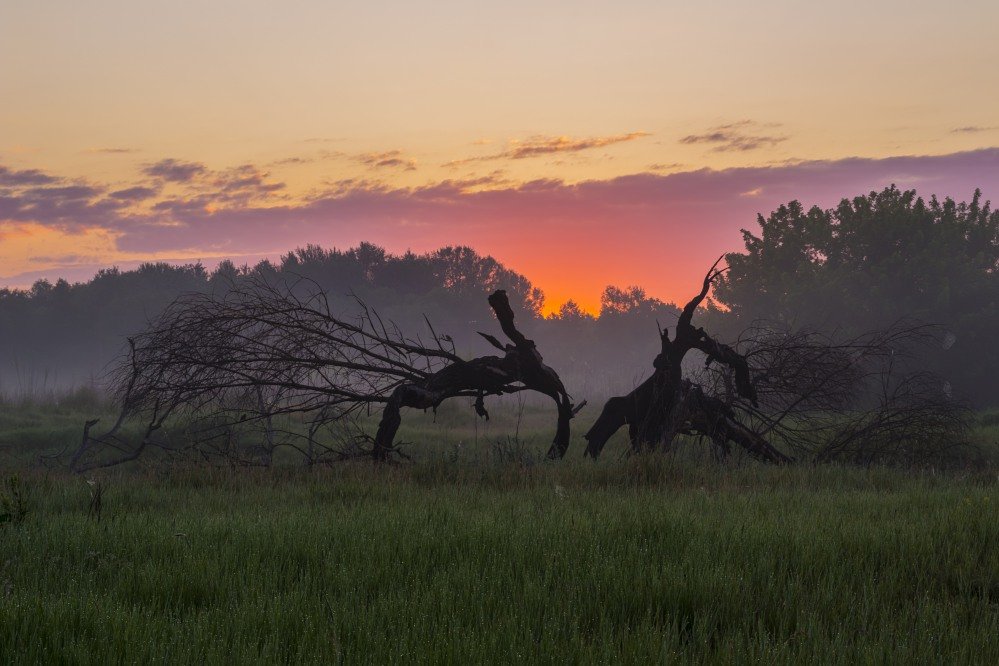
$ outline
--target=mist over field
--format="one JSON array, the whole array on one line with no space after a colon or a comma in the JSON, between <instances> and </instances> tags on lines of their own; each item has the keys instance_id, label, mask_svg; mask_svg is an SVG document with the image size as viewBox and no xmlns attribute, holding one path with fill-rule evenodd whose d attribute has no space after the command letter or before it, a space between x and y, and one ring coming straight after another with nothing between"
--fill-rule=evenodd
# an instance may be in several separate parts
<instances>
[{"instance_id":1,"label":"mist over field","mask_svg":"<svg viewBox=\"0 0 999 666\"><path fill-rule=\"evenodd\" d=\"M241 281L263 278L300 289L317 288L327 295L334 310L349 319L368 306L410 338L432 339L434 333L450 335L461 356L472 357L489 347L479 336L495 319L485 299L495 289L507 290L522 328L537 341L547 360L580 397L602 398L633 388L648 374L657 345L656 330L674 326L683 303L665 302L649 295L640 284L607 285L595 310L588 311L571 300L552 310L543 291L495 258L458 245L430 252L395 254L368 242L343 250L310 245L287 253L278 260L238 266L228 259L209 270L201 264L147 263L133 270L105 269L83 282L38 280L28 289L0 289L0 392L9 397L58 395L84 386L104 390L108 375L127 349L126 339L146 329L176 298L192 293L223 295ZM890 189L844 202L825 211L790 202L747 228L744 251L725 256L732 270L712 294L698 318L725 341L734 343L744 330L758 323L823 332L841 339L908 319L938 327L941 348L921 361L940 374L956 395L980 407L999 402L998 361L980 349L999 332L999 286L992 270L999 252L998 217L978 193L971 202L956 202Z\"/></svg>"},{"instance_id":2,"label":"mist over field","mask_svg":"<svg viewBox=\"0 0 999 666\"><path fill-rule=\"evenodd\" d=\"M2 0L0 25L0 664L999 664L999 209L999 4L993 0L706 3L635 0L276 2L261 0Z\"/></svg>"}]
</instances>

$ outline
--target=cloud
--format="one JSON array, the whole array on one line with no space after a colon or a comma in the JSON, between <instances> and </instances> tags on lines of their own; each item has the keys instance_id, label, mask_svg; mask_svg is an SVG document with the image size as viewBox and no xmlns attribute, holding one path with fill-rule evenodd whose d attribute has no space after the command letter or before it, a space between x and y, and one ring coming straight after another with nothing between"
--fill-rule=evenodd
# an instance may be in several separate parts
<instances>
[{"instance_id":1,"label":"cloud","mask_svg":"<svg viewBox=\"0 0 999 666\"><path fill-rule=\"evenodd\" d=\"M490 155L473 157L447 162L442 166L451 167L474 162L509 159L513 160L530 158L559 153L572 153L634 140L651 135L647 132L638 131L625 134L598 137L576 138L565 136L534 136L522 141L518 140L513 140L508 143L508 147L505 151Z\"/></svg>"},{"instance_id":2,"label":"cloud","mask_svg":"<svg viewBox=\"0 0 999 666\"><path fill-rule=\"evenodd\" d=\"M59 255L51 256L47 255L33 256L28 258L29 262L33 263L54 264L62 266L71 266L86 262L92 262L96 260L95 257L76 254L69 254L65 255Z\"/></svg>"},{"instance_id":3,"label":"cloud","mask_svg":"<svg viewBox=\"0 0 999 666\"><path fill-rule=\"evenodd\" d=\"M149 176L162 179L171 182L183 183L188 182L207 171L207 167L203 164L194 162L184 162L171 158L167 158L151 164L146 165L142 172Z\"/></svg>"},{"instance_id":4,"label":"cloud","mask_svg":"<svg viewBox=\"0 0 999 666\"><path fill-rule=\"evenodd\" d=\"M952 133L968 133L968 134L994 131L999 130L999 126L964 126L962 127L958 127L951 130Z\"/></svg>"},{"instance_id":5,"label":"cloud","mask_svg":"<svg viewBox=\"0 0 999 666\"><path fill-rule=\"evenodd\" d=\"M222 197L237 198L251 197L259 195L265 196L283 189L286 187L285 183L268 181L270 174L251 164L247 164L220 172L215 176L212 185Z\"/></svg>"},{"instance_id":6,"label":"cloud","mask_svg":"<svg viewBox=\"0 0 999 666\"><path fill-rule=\"evenodd\" d=\"M155 188L140 186L137 186L111 192L108 196L114 199L125 201L139 201L148 199L157 195L159 190Z\"/></svg>"},{"instance_id":7,"label":"cloud","mask_svg":"<svg viewBox=\"0 0 999 666\"><path fill-rule=\"evenodd\" d=\"M711 144L713 152L730 152L749 151L768 146L772 146L787 140L788 136L782 136L766 134L747 134L746 129L759 129L765 127L775 127L775 125L765 125L749 120L744 120L737 122L715 126L705 133L688 135L678 141L682 144Z\"/></svg>"},{"instance_id":8,"label":"cloud","mask_svg":"<svg viewBox=\"0 0 999 666\"><path fill-rule=\"evenodd\" d=\"M139 211L100 185L58 182L55 186L22 185L0 195L0 221L28 221L61 229L101 228L112 237L121 256L211 256L278 252L311 242L344 247L367 239L395 251L421 251L461 243L492 254L531 278L554 299L571 297L594 303L607 283L640 284L659 299L682 299L720 252L741 249L740 228L755 228L756 213L765 214L792 199L829 208L845 198L883 188L893 182L903 188L918 186L920 194L968 199L977 186L999 197L999 174L999 147L946 155L806 161L731 169L639 174L570 184L553 178L513 184L498 173L407 188L395 188L363 179L338 180L306 200L289 200L265 172L250 164L207 175L186 195L163 200Z\"/></svg>"},{"instance_id":9,"label":"cloud","mask_svg":"<svg viewBox=\"0 0 999 666\"><path fill-rule=\"evenodd\" d=\"M407 171L411 171L417 168L415 160L404 157L402 151L398 150L391 150L383 152L371 152L361 154L355 157L356 161L371 168L379 168L402 169Z\"/></svg>"},{"instance_id":10,"label":"cloud","mask_svg":"<svg viewBox=\"0 0 999 666\"><path fill-rule=\"evenodd\" d=\"M36 169L13 171L6 167L0 165L0 187L12 187L28 185L45 185L57 182L57 178L46 174Z\"/></svg>"},{"instance_id":11,"label":"cloud","mask_svg":"<svg viewBox=\"0 0 999 666\"><path fill-rule=\"evenodd\" d=\"M103 197L105 187L76 183L66 184L60 179L53 179L58 185L50 186L21 188L0 196L0 221L25 222L36 222L72 233L88 227L99 227L117 224L122 218L122 212L125 202Z\"/></svg>"},{"instance_id":12,"label":"cloud","mask_svg":"<svg viewBox=\"0 0 999 666\"><path fill-rule=\"evenodd\" d=\"M124 202L103 197L104 188L81 184L66 184L49 187L27 187L0 195L0 221L17 222L35 222L71 233L90 227L103 227L117 225L124 219L122 213Z\"/></svg>"},{"instance_id":13,"label":"cloud","mask_svg":"<svg viewBox=\"0 0 999 666\"><path fill-rule=\"evenodd\" d=\"M102 148L95 148L87 150L86 153L97 154L108 154L112 155L117 154L130 154L139 152L139 150L134 148L116 147L104 147Z\"/></svg>"},{"instance_id":14,"label":"cloud","mask_svg":"<svg viewBox=\"0 0 999 666\"><path fill-rule=\"evenodd\" d=\"M646 168L650 171L668 171L678 169L686 165L682 163L675 162L673 163L657 163L649 164Z\"/></svg>"},{"instance_id":15,"label":"cloud","mask_svg":"<svg viewBox=\"0 0 999 666\"><path fill-rule=\"evenodd\" d=\"M293 156L272 161L268 164L275 166L280 166L301 164L305 164L314 162L315 158L311 157L297 156Z\"/></svg>"}]
</instances>

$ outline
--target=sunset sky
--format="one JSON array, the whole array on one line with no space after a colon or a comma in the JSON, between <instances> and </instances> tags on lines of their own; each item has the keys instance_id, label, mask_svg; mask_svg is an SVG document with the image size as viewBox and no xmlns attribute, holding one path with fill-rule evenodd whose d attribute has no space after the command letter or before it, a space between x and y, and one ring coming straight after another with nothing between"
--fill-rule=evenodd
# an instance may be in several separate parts
<instances>
[{"instance_id":1,"label":"sunset sky","mask_svg":"<svg viewBox=\"0 0 999 666\"><path fill-rule=\"evenodd\" d=\"M145 259L254 262L311 242L343 248L367 239L398 253L460 243L496 257L546 291L549 309L570 298L593 310L605 285L638 285L666 300L684 299L717 255L741 247L740 229L790 198L824 206L890 184L967 200L976 187L999 200L999 3L993 0L792 2L786 1L449 2L194 1L2 0L0 15L0 285L24 286L41 277L85 280L103 265L130 267Z\"/></svg>"}]
</instances>

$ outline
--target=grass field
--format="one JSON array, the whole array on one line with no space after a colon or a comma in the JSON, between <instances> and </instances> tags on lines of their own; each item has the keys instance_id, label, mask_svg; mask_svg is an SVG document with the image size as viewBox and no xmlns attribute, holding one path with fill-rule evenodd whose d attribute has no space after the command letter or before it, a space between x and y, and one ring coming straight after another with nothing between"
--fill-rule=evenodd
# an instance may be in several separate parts
<instances>
[{"instance_id":1,"label":"grass field","mask_svg":"<svg viewBox=\"0 0 999 666\"><path fill-rule=\"evenodd\" d=\"M756 662L764 663L998 663L999 655L999 481L993 467L941 473L831 467L764 468L756 465L720 465L680 456L541 463L534 454L489 448L486 434L478 445L493 454L453 457L451 450L467 440L456 425L447 436L428 425L424 436L455 439L416 463L378 469L360 462L321 470L283 468L257 471L188 468L115 470L93 478L104 489L100 521L89 512L93 488L82 478L21 465L7 440L4 476L19 473L29 506L23 522L0 525L0 663L522 663ZM20 436L38 446L63 427L56 412L44 424L22 418ZM530 434L531 444L539 451L546 433ZM14 432L14 417L7 414L6 433Z\"/></svg>"}]
</instances>

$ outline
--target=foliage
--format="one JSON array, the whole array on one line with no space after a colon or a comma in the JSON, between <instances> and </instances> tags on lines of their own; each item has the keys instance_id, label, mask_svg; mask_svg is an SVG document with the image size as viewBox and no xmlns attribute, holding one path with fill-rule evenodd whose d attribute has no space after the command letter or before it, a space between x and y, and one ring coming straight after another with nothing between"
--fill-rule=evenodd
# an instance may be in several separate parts
<instances>
[{"instance_id":1,"label":"foliage","mask_svg":"<svg viewBox=\"0 0 999 666\"><path fill-rule=\"evenodd\" d=\"M993 211L977 190L970 202L957 204L952 199L923 201L914 191L902 191L894 186L841 202L835 209L804 208L797 200L782 206L767 217L758 216L759 233L743 230L745 252L726 255L730 271L716 285L715 296L736 317L733 328L744 328L756 319L776 320L796 328L803 326L851 336L909 317L944 326L951 332L950 351L933 370L946 370L956 390L985 404L999 400L999 355L988 353L999 335L999 211Z\"/></svg>"}]
</instances>

